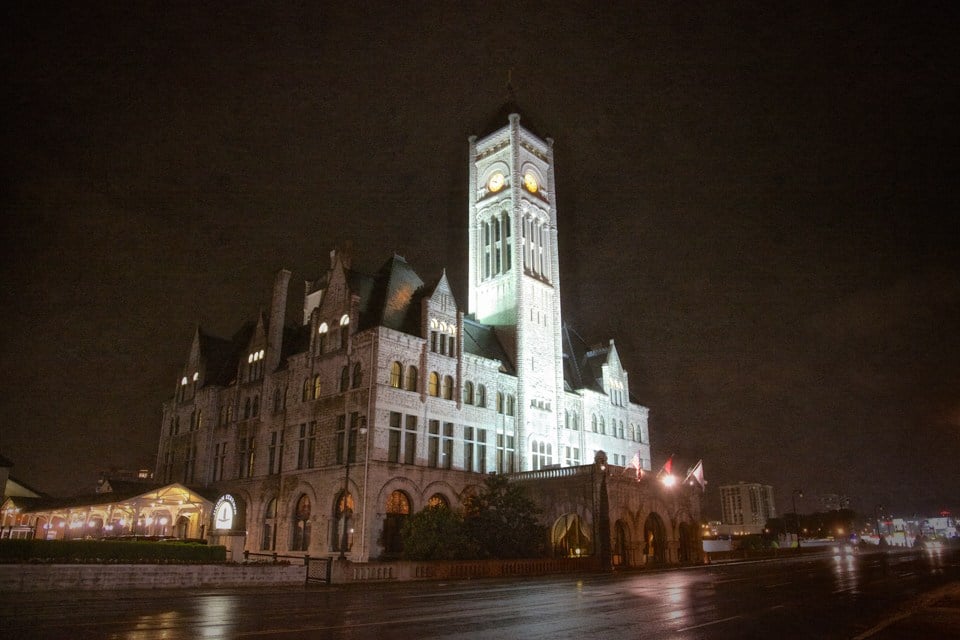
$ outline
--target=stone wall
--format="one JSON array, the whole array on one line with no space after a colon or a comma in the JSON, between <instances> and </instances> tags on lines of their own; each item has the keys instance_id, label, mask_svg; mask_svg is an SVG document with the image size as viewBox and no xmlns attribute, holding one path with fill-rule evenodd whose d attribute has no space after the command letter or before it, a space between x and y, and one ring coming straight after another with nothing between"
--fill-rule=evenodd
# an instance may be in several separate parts
<instances>
[{"instance_id":1,"label":"stone wall","mask_svg":"<svg viewBox=\"0 0 960 640\"><path fill-rule=\"evenodd\" d=\"M27 592L62 590L121 590L135 589L244 587L251 586L282 586L301 585L305 583L305 567L299 563L295 565L271 565L267 564L247 565L232 564L218 565L150 565L48 564L0 564L0 592L20 591Z\"/></svg>"}]
</instances>

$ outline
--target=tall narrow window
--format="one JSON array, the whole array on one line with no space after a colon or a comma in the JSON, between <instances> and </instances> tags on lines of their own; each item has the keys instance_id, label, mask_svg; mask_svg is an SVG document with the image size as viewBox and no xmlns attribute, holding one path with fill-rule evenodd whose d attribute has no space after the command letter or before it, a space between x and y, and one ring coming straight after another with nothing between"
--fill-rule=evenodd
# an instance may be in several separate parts
<instances>
[{"instance_id":1,"label":"tall narrow window","mask_svg":"<svg viewBox=\"0 0 960 640\"><path fill-rule=\"evenodd\" d=\"M350 319L348 315L344 314L340 320L340 349L346 349L349 341L349 329Z\"/></svg>"},{"instance_id":2,"label":"tall narrow window","mask_svg":"<svg viewBox=\"0 0 960 640\"><path fill-rule=\"evenodd\" d=\"M504 261L504 272L509 271L512 267L512 257L511 226L509 214L504 214L503 219L504 236L505 240Z\"/></svg>"},{"instance_id":3,"label":"tall narrow window","mask_svg":"<svg viewBox=\"0 0 960 640\"><path fill-rule=\"evenodd\" d=\"M325 322L320 325L318 332L317 343L317 353L321 355L325 352L326 348L327 338L329 332L327 323Z\"/></svg>"},{"instance_id":4,"label":"tall narrow window","mask_svg":"<svg viewBox=\"0 0 960 640\"><path fill-rule=\"evenodd\" d=\"M309 550L310 542L310 532L311 526L310 522L311 508L309 497L304 494L299 497L293 515L293 532L291 548L292 551L305 551Z\"/></svg>"},{"instance_id":5,"label":"tall narrow window","mask_svg":"<svg viewBox=\"0 0 960 640\"><path fill-rule=\"evenodd\" d=\"M391 366L390 377L390 386L394 388L400 388L402 379L403 368L400 362L394 361Z\"/></svg>"},{"instance_id":6,"label":"tall narrow window","mask_svg":"<svg viewBox=\"0 0 960 640\"><path fill-rule=\"evenodd\" d=\"M350 522L352 518L354 507L354 502L351 494L341 492L338 496L334 507L334 511L332 520L331 543L331 549L334 551L348 551L352 548L353 538L353 529Z\"/></svg>"},{"instance_id":7,"label":"tall narrow window","mask_svg":"<svg viewBox=\"0 0 960 640\"><path fill-rule=\"evenodd\" d=\"M321 376L318 374L313 377L313 399L318 399L321 395L322 387Z\"/></svg>"},{"instance_id":8,"label":"tall narrow window","mask_svg":"<svg viewBox=\"0 0 960 640\"><path fill-rule=\"evenodd\" d=\"M405 389L409 391L418 391L418 370L416 366L411 365L407 367L405 383Z\"/></svg>"},{"instance_id":9,"label":"tall narrow window","mask_svg":"<svg viewBox=\"0 0 960 640\"><path fill-rule=\"evenodd\" d=\"M476 399L476 405L479 407L486 408L486 390L485 385L481 384L477 386Z\"/></svg>"},{"instance_id":10,"label":"tall narrow window","mask_svg":"<svg viewBox=\"0 0 960 640\"><path fill-rule=\"evenodd\" d=\"M474 387L472 381L467 381L464 383L463 398L463 403L469 405L474 405Z\"/></svg>"},{"instance_id":11,"label":"tall narrow window","mask_svg":"<svg viewBox=\"0 0 960 640\"><path fill-rule=\"evenodd\" d=\"M347 391L349 387L349 376L350 372L348 367L344 366L341 371L339 390L341 392Z\"/></svg>"},{"instance_id":12,"label":"tall narrow window","mask_svg":"<svg viewBox=\"0 0 960 640\"><path fill-rule=\"evenodd\" d=\"M264 515L261 539L261 550L271 551L276 549L276 530L277 500L274 498L268 502Z\"/></svg>"},{"instance_id":13,"label":"tall narrow window","mask_svg":"<svg viewBox=\"0 0 960 640\"><path fill-rule=\"evenodd\" d=\"M411 465L415 464L416 458L417 422L417 416L413 415L407 415L405 419L403 460L405 464Z\"/></svg>"},{"instance_id":14,"label":"tall narrow window","mask_svg":"<svg viewBox=\"0 0 960 640\"><path fill-rule=\"evenodd\" d=\"M453 380L451 376L448 375L443 377L442 384L442 398L449 400L453 399Z\"/></svg>"},{"instance_id":15,"label":"tall narrow window","mask_svg":"<svg viewBox=\"0 0 960 640\"><path fill-rule=\"evenodd\" d=\"M391 411L389 416L388 439L388 462L396 463L400 461L400 451L402 436L402 414Z\"/></svg>"},{"instance_id":16,"label":"tall narrow window","mask_svg":"<svg viewBox=\"0 0 960 640\"><path fill-rule=\"evenodd\" d=\"M362 383L362 367L359 362L355 363L352 374L352 388L359 388Z\"/></svg>"},{"instance_id":17,"label":"tall narrow window","mask_svg":"<svg viewBox=\"0 0 960 640\"><path fill-rule=\"evenodd\" d=\"M439 396L439 375L435 372L431 372L429 378L428 392L430 396L436 397Z\"/></svg>"}]
</instances>

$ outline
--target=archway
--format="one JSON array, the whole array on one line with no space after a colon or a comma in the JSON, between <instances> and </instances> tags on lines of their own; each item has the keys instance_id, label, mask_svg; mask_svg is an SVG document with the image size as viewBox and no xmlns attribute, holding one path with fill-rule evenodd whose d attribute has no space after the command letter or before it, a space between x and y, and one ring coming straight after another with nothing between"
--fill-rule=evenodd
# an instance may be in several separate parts
<instances>
[{"instance_id":1,"label":"archway","mask_svg":"<svg viewBox=\"0 0 960 640\"><path fill-rule=\"evenodd\" d=\"M698 558L697 541L696 529L692 523L681 522L678 527L679 543L678 553L680 562L695 562Z\"/></svg>"},{"instance_id":2,"label":"archway","mask_svg":"<svg viewBox=\"0 0 960 640\"><path fill-rule=\"evenodd\" d=\"M391 493L386 502L385 517L383 531L383 547L385 556L397 556L403 551L401 532L403 525L410 513L410 502L408 496L402 491L396 490Z\"/></svg>"},{"instance_id":3,"label":"archway","mask_svg":"<svg viewBox=\"0 0 960 640\"><path fill-rule=\"evenodd\" d=\"M625 524L622 520L618 520L615 524L613 546L612 561L613 567L625 567L630 565L629 550L629 536L627 528Z\"/></svg>"},{"instance_id":4,"label":"archway","mask_svg":"<svg viewBox=\"0 0 960 640\"><path fill-rule=\"evenodd\" d=\"M555 521L551 531L551 544L555 556L566 557L577 557L591 555L593 551L593 544L589 531L578 514L568 513L561 516Z\"/></svg>"},{"instance_id":5,"label":"archway","mask_svg":"<svg viewBox=\"0 0 960 640\"><path fill-rule=\"evenodd\" d=\"M651 513L647 518L644 525L644 543L643 552L646 557L647 563L658 564L665 564L667 561L667 541L666 530L663 521L657 513Z\"/></svg>"}]
</instances>

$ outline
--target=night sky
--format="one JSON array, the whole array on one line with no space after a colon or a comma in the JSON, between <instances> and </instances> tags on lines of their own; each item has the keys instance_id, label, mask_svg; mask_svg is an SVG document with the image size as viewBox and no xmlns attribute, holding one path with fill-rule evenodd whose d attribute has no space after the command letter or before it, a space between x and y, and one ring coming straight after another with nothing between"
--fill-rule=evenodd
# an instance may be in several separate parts
<instances>
[{"instance_id":1,"label":"night sky","mask_svg":"<svg viewBox=\"0 0 960 640\"><path fill-rule=\"evenodd\" d=\"M628 3L600 10L595 3L385 3L367 10L349 3L294 3L282 9L259 7L278 3L97 3L7 8L3 29L5 82L3 212L0 452L15 463L14 477L56 495L93 491L100 468L154 468L162 401L172 394L197 324L225 338L269 305L273 275L281 267L294 271L289 321L299 321L303 279L317 277L333 247L352 240L356 266L372 272L395 251L429 281L446 270L461 304L466 302L467 137L491 132L508 97L508 73L525 125L554 139L564 318L589 342L615 338L636 400L649 407L654 467L674 453L680 468L704 459L707 515L719 515L718 485L741 480L774 485L780 512L790 511L791 489L803 488L802 512L819 509L818 495L843 494L854 508L869 513L878 505L909 515L960 506L960 230L957 181L960 123L957 10L953 3L829 2Z\"/></svg>"}]
</instances>

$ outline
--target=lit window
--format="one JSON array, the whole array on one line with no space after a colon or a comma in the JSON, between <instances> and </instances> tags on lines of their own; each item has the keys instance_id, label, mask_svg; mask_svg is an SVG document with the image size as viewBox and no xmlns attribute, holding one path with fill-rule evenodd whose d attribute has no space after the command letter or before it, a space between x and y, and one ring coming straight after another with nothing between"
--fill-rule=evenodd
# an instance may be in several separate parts
<instances>
[{"instance_id":1,"label":"lit window","mask_svg":"<svg viewBox=\"0 0 960 640\"><path fill-rule=\"evenodd\" d=\"M391 364L390 381L390 386L394 388L400 388L401 384L402 374L402 364L396 361Z\"/></svg>"},{"instance_id":2,"label":"lit window","mask_svg":"<svg viewBox=\"0 0 960 640\"><path fill-rule=\"evenodd\" d=\"M405 383L405 389L409 391L417 391L418 387L418 368L412 365L407 367Z\"/></svg>"},{"instance_id":3,"label":"lit window","mask_svg":"<svg viewBox=\"0 0 960 640\"><path fill-rule=\"evenodd\" d=\"M439 375L435 372L431 372L429 378L428 391L429 395L435 397L439 396Z\"/></svg>"}]
</instances>

